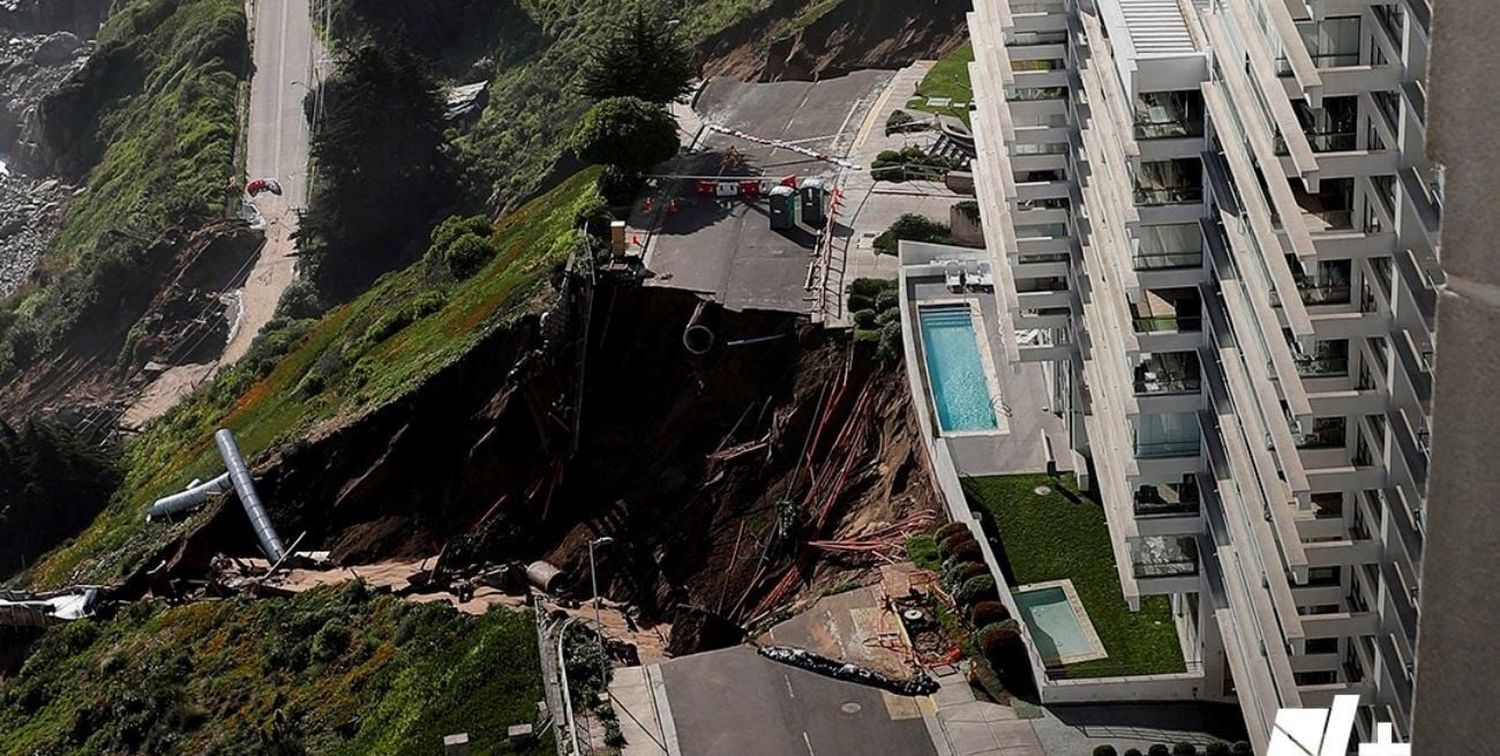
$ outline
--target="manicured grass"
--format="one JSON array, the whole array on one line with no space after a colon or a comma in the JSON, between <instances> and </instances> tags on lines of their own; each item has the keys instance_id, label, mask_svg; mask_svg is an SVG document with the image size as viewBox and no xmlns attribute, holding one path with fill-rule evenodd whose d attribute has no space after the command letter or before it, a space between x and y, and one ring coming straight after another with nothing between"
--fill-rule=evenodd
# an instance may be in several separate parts
<instances>
[{"instance_id":1,"label":"manicured grass","mask_svg":"<svg viewBox=\"0 0 1500 756\"><path fill-rule=\"evenodd\" d=\"M1069 677L1158 674L1185 671L1167 596L1142 597L1140 612L1131 612L1124 600L1115 565L1105 518L1100 505L1078 491L1073 476L1055 478L1039 474L966 479L965 486L971 505L987 514L985 528L1016 585L1070 578L1105 648L1109 658L1065 666ZM1035 488L1046 485L1052 492L1038 496Z\"/></svg>"},{"instance_id":2,"label":"manicured grass","mask_svg":"<svg viewBox=\"0 0 1500 756\"><path fill-rule=\"evenodd\" d=\"M178 490L195 477L207 479L223 468L211 437L219 426L233 429L242 452L252 460L277 447L297 443L323 424L368 412L398 397L455 360L511 318L531 312L533 298L544 289L547 274L578 242L575 219L581 209L597 204L597 169L585 170L501 220L495 232L500 254L478 273L463 282L434 283L424 260L381 279L370 291L319 319L292 327L285 353L257 360L256 350L202 391L189 398L131 442L124 453L125 481L106 509L77 539L45 557L23 579L34 586L54 586L76 582L112 582L130 573L163 544L193 525L192 517L171 526L143 523L144 511L156 497ZM372 339L371 330L382 317L431 292L442 296L442 307L393 332ZM308 378L314 372L319 389L311 389Z\"/></svg>"},{"instance_id":3,"label":"manicured grass","mask_svg":"<svg viewBox=\"0 0 1500 756\"><path fill-rule=\"evenodd\" d=\"M968 64L974 60L972 44L966 42L935 63L917 87L917 97L908 102L907 107L914 110L958 117L968 123L968 104L973 100L973 91L970 83ZM948 97L955 104L948 107L934 108L925 104L928 97Z\"/></svg>"},{"instance_id":4,"label":"manicured grass","mask_svg":"<svg viewBox=\"0 0 1500 756\"><path fill-rule=\"evenodd\" d=\"M444 604L417 605L351 585L316 590L290 599L236 598L171 607L152 601L134 603L109 622L78 622L49 629L20 673L0 684L0 753L426 754L439 751L442 735L468 731L477 753L547 753L553 750L549 735L532 747L515 751L505 740L507 726L532 722L543 694L534 621L530 613L499 609L481 617L460 614Z\"/></svg>"}]
</instances>

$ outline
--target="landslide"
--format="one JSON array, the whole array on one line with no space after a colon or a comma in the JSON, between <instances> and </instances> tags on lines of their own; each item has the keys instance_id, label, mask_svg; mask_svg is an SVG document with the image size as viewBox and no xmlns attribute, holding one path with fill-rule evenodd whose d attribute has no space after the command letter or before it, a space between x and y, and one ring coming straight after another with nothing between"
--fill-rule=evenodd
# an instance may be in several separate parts
<instances>
[{"instance_id":1,"label":"landslide","mask_svg":"<svg viewBox=\"0 0 1500 756\"><path fill-rule=\"evenodd\" d=\"M774 0L761 10L703 39L698 45L704 78L720 76L759 81L812 80L842 75L858 69L903 67L917 60L939 58L963 42L966 36L966 15L972 6L968 0L824 0L812 3L795 0Z\"/></svg>"},{"instance_id":2,"label":"landslide","mask_svg":"<svg viewBox=\"0 0 1500 756\"><path fill-rule=\"evenodd\" d=\"M603 592L638 606L646 620L670 619L681 605L703 608L741 622L752 617L797 555L800 540L847 534L938 507L898 369L868 349L788 315L705 311L704 320L722 344L701 357L683 348L682 331L700 304L690 293L620 284L600 289L581 414L575 412L579 318L552 311L547 326L530 317L499 330L410 393L314 440L285 450L257 468L258 488L287 539L306 532L304 547L330 550L335 563L356 564L445 553L447 567L544 559L563 567L580 582L587 574L586 551L589 539L610 534L616 542L599 560ZM165 552L168 568L152 577L157 587L202 577L215 552L256 553L238 505L230 500L209 517L207 526ZM826 560L797 579L801 588L831 585L848 565ZM814 478L834 475L840 460L853 470L842 487L814 500L807 495ZM765 442L726 462L710 459L716 450ZM802 524L794 536L778 538L777 529L788 520ZM768 336L774 341L739 347L724 343ZM850 423L857 425L841 446L834 439Z\"/></svg>"},{"instance_id":3,"label":"landslide","mask_svg":"<svg viewBox=\"0 0 1500 756\"><path fill-rule=\"evenodd\" d=\"M202 270L237 269L254 251L254 240L243 226L223 219L230 210L225 189L236 174L237 97L250 68L244 6L236 0L130 0L116 4L99 32L96 51L38 107L27 146L29 169L82 185L68 201L59 228L25 283L0 301L0 383L6 386L0 417L26 416L69 394L88 397L95 408L123 396L153 353L135 347L169 335L183 320L157 318L174 315L174 301L197 296L190 289L172 290L173 284L193 282ZM205 327L223 310L202 314ZM223 279L200 281L215 290Z\"/></svg>"}]
</instances>

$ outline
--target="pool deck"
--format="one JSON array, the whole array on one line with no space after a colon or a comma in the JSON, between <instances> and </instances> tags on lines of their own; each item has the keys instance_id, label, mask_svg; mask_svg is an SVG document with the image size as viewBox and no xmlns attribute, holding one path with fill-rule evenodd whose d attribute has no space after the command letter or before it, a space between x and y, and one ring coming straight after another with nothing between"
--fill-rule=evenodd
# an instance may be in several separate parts
<instances>
[{"instance_id":1,"label":"pool deck","mask_svg":"<svg viewBox=\"0 0 1500 756\"><path fill-rule=\"evenodd\" d=\"M962 295L950 293L950 297L929 299L921 302L919 308L962 305L968 307L973 327L980 365L985 379L995 420L995 427L986 429L952 430L941 428L940 435L949 439L960 438L1005 435L1009 433L1008 410L997 374L997 363L993 356L991 327L984 314L981 297L974 294ZM920 348L924 358L922 373L927 380L928 399L936 404L936 399L931 383L931 372L925 343ZM921 334L920 328L914 332Z\"/></svg>"},{"instance_id":2,"label":"pool deck","mask_svg":"<svg viewBox=\"0 0 1500 756\"><path fill-rule=\"evenodd\" d=\"M1061 590L1071 608L1083 639L1091 645L1091 650L1078 653L1064 654L1058 653L1048 654L1041 648L1037 649L1047 664L1066 665L1108 658L1109 655L1070 579L1062 579L1034 583L1013 588L1013 592L1019 604L1019 597L1027 593L1055 588ZM1033 638L1042 634L1042 628L1030 622Z\"/></svg>"}]
</instances>

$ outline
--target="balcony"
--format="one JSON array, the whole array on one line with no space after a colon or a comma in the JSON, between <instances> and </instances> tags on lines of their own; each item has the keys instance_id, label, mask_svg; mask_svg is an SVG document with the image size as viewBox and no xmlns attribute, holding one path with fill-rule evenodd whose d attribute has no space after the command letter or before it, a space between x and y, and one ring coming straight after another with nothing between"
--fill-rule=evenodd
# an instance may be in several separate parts
<instances>
[{"instance_id":1,"label":"balcony","mask_svg":"<svg viewBox=\"0 0 1500 756\"><path fill-rule=\"evenodd\" d=\"M1197 332L1202 328L1202 304L1196 288L1152 289L1143 290L1138 300L1130 302L1133 330L1138 334Z\"/></svg>"},{"instance_id":2,"label":"balcony","mask_svg":"<svg viewBox=\"0 0 1500 756\"><path fill-rule=\"evenodd\" d=\"M1298 376L1305 378L1336 377L1347 376L1349 372L1348 342L1341 340L1336 341L1319 341L1313 354L1294 354Z\"/></svg>"},{"instance_id":3,"label":"balcony","mask_svg":"<svg viewBox=\"0 0 1500 756\"><path fill-rule=\"evenodd\" d=\"M1189 537L1158 537L1141 538L1131 544L1132 571L1137 580L1143 582L1142 589L1160 593L1187 591L1195 588L1196 580L1185 581L1181 578L1195 578L1199 573L1199 557L1196 539ZM1145 581L1160 581L1158 585L1148 585Z\"/></svg>"},{"instance_id":4,"label":"balcony","mask_svg":"<svg viewBox=\"0 0 1500 756\"><path fill-rule=\"evenodd\" d=\"M1200 498L1195 476L1188 475L1183 477L1180 483L1152 484L1143 484L1136 489L1133 498L1133 510L1137 517L1197 516L1200 506Z\"/></svg>"},{"instance_id":5,"label":"balcony","mask_svg":"<svg viewBox=\"0 0 1500 756\"><path fill-rule=\"evenodd\" d=\"M1204 131L1203 103L1201 93L1194 91L1147 92L1138 95L1135 102L1134 131L1137 140L1146 140L1202 137Z\"/></svg>"},{"instance_id":6,"label":"balcony","mask_svg":"<svg viewBox=\"0 0 1500 756\"><path fill-rule=\"evenodd\" d=\"M1200 453L1201 435L1195 412L1143 414L1133 420L1133 434L1132 447L1134 456L1139 459L1195 457ZM1144 468L1141 473L1148 474Z\"/></svg>"},{"instance_id":7,"label":"balcony","mask_svg":"<svg viewBox=\"0 0 1500 756\"><path fill-rule=\"evenodd\" d=\"M1301 218L1310 233L1349 230L1354 228L1352 211L1354 186L1352 179L1334 179L1321 182L1321 191L1317 194L1311 194L1305 191L1303 182L1297 179L1290 179L1293 197L1301 211Z\"/></svg>"},{"instance_id":8,"label":"balcony","mask_svg":"<svg viewBox=\"0 0 1500 756\"><path fill-rule=\"evenodd\" d=\"M1156 396L1186 394L1198 394L1201 390L1200 366L1195 352L1174 352L1168 353L1147 354L1134 371L1134 391L1137 396Z\"/></svg>"},{"instance_id":9,"label":"balcony","mask_svg":"<svg viewBox=\"0 0 1500 756\"><path fill-rule=\"evenodd\" d=\"M1203 239L1200 226L1196 223L1143 226L1138 231L1138 246L1132 257L1132 268L1138 272L1202 267L1203 253Z\"/></svg>"},{"instance_id":10,"label":"balcony","mask_svg":"<svg viewBox=\"0 0 1500 756\"><path fill-rule=\"evenodd\" d=\"M1134 201L1137 206L1155 206L1202 203L1203 198L1203 175L1200 160L1193 158L1178 158L1167 160L1142 162L1134 176Z\"/></svg>"}]
</instances>

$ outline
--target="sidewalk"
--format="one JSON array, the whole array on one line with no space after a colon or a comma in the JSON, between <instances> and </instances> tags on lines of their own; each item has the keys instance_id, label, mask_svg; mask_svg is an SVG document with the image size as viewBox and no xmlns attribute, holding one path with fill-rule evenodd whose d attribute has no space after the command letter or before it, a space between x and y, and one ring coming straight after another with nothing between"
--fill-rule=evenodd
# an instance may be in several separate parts
<instances>
[{"instance_id":1,"label":"sidewalk","mask_svg":"<svg viewBox=\"0 0 1500 756\"><path fill-rule=\"evenodd\" d=\"M936 716L923 714L940 756L1047 756L1030 720L1019 719L1014 708L976 700L963 674L954 673L940 679L941 689L932 697L937 705Z\"/></svg>"}]
</instances>

